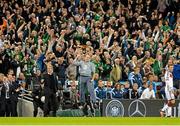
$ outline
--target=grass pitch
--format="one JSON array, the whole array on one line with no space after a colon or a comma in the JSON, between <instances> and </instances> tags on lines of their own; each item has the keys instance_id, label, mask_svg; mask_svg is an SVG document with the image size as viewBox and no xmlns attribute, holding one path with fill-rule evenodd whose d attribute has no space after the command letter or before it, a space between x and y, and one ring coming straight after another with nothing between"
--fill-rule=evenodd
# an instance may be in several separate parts
<instances>
[{"instance_id":1,"label":"grass pitch","mask_svg":"<svg viewBox=\"0 0 180 126\"><path fill-rule=\"evenodd\" d=\"M51 126L55 125L66 126L105 126L115 126L113 125L120 126L140 126L138 125L147 126L170 126L180 126L180 118L156 118L152 117L152 118L147 117L143 118L139 117L138 118L132 117L134 118L122 117L121 118L115 117L96 117L92 118L86 117L72 117L64 118L66 117L47 118L27 118L21 117L15 118L12 117L8 118L0 118L0 125L5 125L3 126L12 125L18 125L16 126L23 125L27 125L46 126Z\"/></svg>"}]
</instances>

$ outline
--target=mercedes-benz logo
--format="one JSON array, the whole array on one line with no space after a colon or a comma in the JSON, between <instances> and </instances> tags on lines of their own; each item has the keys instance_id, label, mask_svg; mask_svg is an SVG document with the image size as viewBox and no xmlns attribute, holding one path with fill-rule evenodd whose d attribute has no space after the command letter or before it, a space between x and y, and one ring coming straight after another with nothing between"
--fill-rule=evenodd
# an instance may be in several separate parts
<instances>
[{"instance_id":1,"label":"mercedes-benz logo","mask_svg":"<svg viewBox=\"0 0 180 126\"><path fill-rule=\"evenodd\" d=\"M138 117L136 116L145 117L146 115L146 108L145 104L141 101L137 99L137 100L134 101L130 103L132 104L129 105L128 112L129 117Z\"/></svg>"},{"instance_id":2,"label":"mercedes-benz logo","mask_svg":"<svg viewBox=\"0 0 180 126\"><path fill-rule=\"evenodd\" d=\"M123 117L124 115L124 109L123 105L120 101L116 100L113 100L109 102L106 107L105 111L105 115L108 116L110 116L113 117L111 116L116 117Z\"/></svg>"}]
</instances>

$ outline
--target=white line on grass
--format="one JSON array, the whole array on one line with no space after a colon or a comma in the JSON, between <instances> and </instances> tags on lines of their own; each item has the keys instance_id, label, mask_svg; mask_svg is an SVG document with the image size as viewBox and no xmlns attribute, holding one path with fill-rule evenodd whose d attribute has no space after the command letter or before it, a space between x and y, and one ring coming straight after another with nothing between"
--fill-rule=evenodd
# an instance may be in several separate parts
<instances>
[{"instance_id":1,"label":"white line on grass","mask_svg":"<svg viewBox=\"0 0 180 126\"><path fill-rule=\"evenodd\" d=\"M27 124L25 125L38 126L180 126L180 124L176 125L169 125L171 124L167 125L145 125L147 124L143 125L145 124L135 125L119 125L121 124L117 125L87 125L89 124L83 125L80 124L76 125L60 125L60 124L48 125L50 124L46 125L47 124L41 125L37 125ZM24 124L19 124L17 125L0 125L1 126L24 126Z\"/></svg>"}]
</instances>

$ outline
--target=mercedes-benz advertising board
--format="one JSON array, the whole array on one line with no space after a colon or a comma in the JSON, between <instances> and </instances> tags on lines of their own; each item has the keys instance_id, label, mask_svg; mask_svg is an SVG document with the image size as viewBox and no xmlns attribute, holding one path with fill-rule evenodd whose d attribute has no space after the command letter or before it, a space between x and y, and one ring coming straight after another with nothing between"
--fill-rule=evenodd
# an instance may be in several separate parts
<instances>
[{"instance_id":1,"label":"mercedes-benz advertising board","mask_svg":"<svg viewBox=\"0 0 180 126\"><path fill-rule=\"evenodd\" d=\"M161 108L164 106L165 102L164 100L141 100L137 99L135 100L104 100L103 103L103 116L111 117L159 117L160 115L159 113ZM180 117L180 100L176 100L176 103L172 110L173 110L172 113L173 117Z\"/></svg>"}]
</instances>

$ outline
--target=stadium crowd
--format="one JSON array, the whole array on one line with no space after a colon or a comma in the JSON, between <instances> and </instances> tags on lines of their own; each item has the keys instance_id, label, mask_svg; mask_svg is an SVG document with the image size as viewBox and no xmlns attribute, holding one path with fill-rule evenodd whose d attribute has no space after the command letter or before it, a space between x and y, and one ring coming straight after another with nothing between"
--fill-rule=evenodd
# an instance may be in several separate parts
<instances>
[{"instance_id":1,"label":"stadium crowd","mask_svg":"<svg viewBox=\"0 0 180 126\"><path fill-rule=\"evenodd\" d=\"M26 90L32 94L34 101L34 108L35 106L34 116L37 116L37 106L43 108L46 116L49 114L48 106L51 105L55 117L56 100L59 90L63 90L70 89L72 102L75 106L79 102L83 104L88 99L86 94L90 94L90 101L94 104L98 101L108 98L123 99L138 99L163 98L164 86L164 74L168 65L174 65L174 69L173 73L174 79L174 88L177 89L176 96L178 98L178 90L180 86L180 4L179 0L1 0L0 3L0 116L17 116L17 110L18 95ZM42 96L45 96L45 108L42 102ZM145 89L146 93L142 94Z\"/></svg>"}]
</instances>

